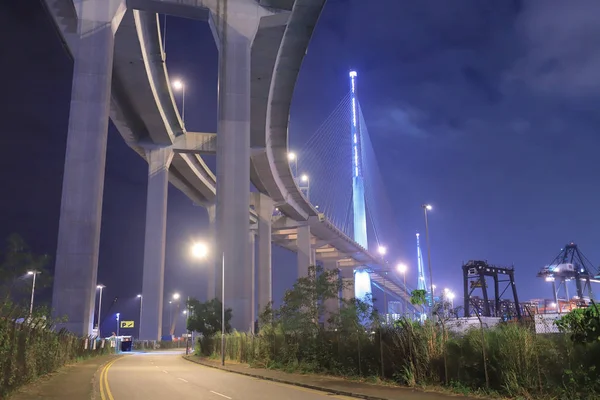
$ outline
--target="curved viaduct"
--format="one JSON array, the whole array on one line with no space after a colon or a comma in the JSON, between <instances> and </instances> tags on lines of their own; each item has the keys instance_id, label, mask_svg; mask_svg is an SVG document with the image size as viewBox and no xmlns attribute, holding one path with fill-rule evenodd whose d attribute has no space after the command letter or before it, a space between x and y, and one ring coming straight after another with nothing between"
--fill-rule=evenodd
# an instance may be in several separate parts
<instances>
[{"instance_id":1,"label":"curved viaduct","mask_svg":"<svg viewBox=\"0 0 600 400\"><path fill-rule=\"evenodd\" d=\"M167 188L169 181L196 203L208 208L211 224L221 228L216 231L217 243L237 243L236 251L225 251L226 304L236 310L234 328L247 329L253 326L256 296L249 284L254 273L254 237L258 232L258 308L271 301L271 240L298 252L299 275L306 274L308 265L320 259L325 265L344 267L380 264L379 260L328 222L304 196L295 181L287 160L288 119L293 92L300 67L325 0L231 0L227 13L213 0L45 0L65 43L75 62L59 235L53 307L57 315L68 315L66 327L75 333L88 334L92 328L95 293L107 123L109 115L127 144L149 163L149 174L143 286L144 306L141 329L142 338L154 340L161 337ZM158 21L158 13L196 19L210 23L219 52L219 134L186 131L176 106L167 71ZM202 154L217 154L217 178L202 159ZM219 273L208 281L208 295L213 296L220 285ZM258 193L248 193L248 179L258 189ZM273 219L274 206L282 214ZM218 189L230 195L216 196ZM109 62L99 62L106 56Z\"/></svg>"}]
</instances>

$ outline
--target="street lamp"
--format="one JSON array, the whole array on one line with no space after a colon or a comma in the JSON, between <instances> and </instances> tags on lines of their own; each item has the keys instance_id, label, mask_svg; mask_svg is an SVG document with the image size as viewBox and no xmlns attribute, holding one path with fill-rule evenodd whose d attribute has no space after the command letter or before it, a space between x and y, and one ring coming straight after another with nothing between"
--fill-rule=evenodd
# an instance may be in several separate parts
<instances>
[{"instance_id":1,"label":"street lamp","mask_svg":"<svg viewBox=\"0 0 600 400\"><path fill-rule=\"evenodd\" d=\"M298 159L296 153L292 152L288 152L287 155L288 160L290 164L291 164L293 168L290 169L292 169L292 173L294 177L297 175L297 171Z\"/></svg>"},{"instance_id":2,"label":"street lamp","mask_svg":"<svg viewBox=\"0 0 600 400\"><path fill-rule=\"evenodd\" d=\"M406 265L402 263L401 263L397 265L397 271L403 275L404 287L405 293L406 291L406 275L407 269L408 269Z\"/></svg>"},{"instance_id":3,"label":"street lamp","mask_svg":"<svg viewBox=\"0 0 600 400\"><path fill-rule=\"evenodd\" d=\"M195 242L191 248L191 252L193 257L199 259L205 259L208 254L208 247L205 243L201 242ZM190 347L189 342L191 333L189 329L187 329L189 320L190 313L189 303L190 299L188 295L187 302L187 310L184 310L184 314L188 315L187 316L186 321L186 329L188 336L186 339L186 355L188 355Z\"/></svg>"},{"instance_id":4,"label":"street lamp","mask_svg":"<svg viewBox=\"0 0 600 400\"><path fill-rule=\"evenodd\" d=\"M31 316L33 311L34 297L35 290L36 276L41 273L40 271L36 270L31 270L27 272L28 275L32 275L33 277L30 305L29 315Z\"/></svg>"},{"instance_id":5,"label":"street lamp","mask_svg":"<svg viewBox=\"0 0 600 400\"><path fill-rule=\"evenodd\" d=\"M174 80L173 85L174 89L183 91L182 92L182 121L185 129L185 84L180 80Z\"/></svg>"},{"instance_id":6,"label":"street lamp","mask_svg":"<svg viewBox=\"0 0 600 400\"><path fill-rule=\"evenodd\" d=\"M142 317L143 299L143 295L138 293L137 298L141 299L140 300L140 306L139 323L138 334L138 338L141 339L141 331L142 321L141 323Z\"/></svg>"},{"instance_id":7,"label":"street lamp","mask_svg":"<svg viewBox=\"0 0 600 400\"><path fill-rule=\"evenodd\" d=\"M98 313L98 326L97 324L98 330L98 336L101 337L101 331L100 327L101 323L101 314L102 298L103 288L104 290L105 286L101 284L98 284L96 288L100 290L99 296Z\"/></svg>"},{"instance_id":8,"label":"street lamp","mask_svg":"<svg viewBox=\"0 0 600 400\"><path fill-rule=\"evenodd\" d=\"M378 246L378 252L381 256L385 256L387 252L387 248L384 246L380 246L382 245Z\"/></svg>"},{"instance_id":9,"label":"street lamp","mask_svg":"<svg viewBox=\"0 0 600 400\"><path fill-rule=\"evenodd\" d=\"M426 240L427 244L428 262L428 266L430 277L431 294L432 306L434 302L434 289L432 272L431 259L430 245L429 236L428 215L428 211L432 211L432 206L429 204L423 204L422 207L424 211L425 224L426 230Z\"/></svg>"},{"instance_id":10,"label":"street lamp","mask_svg":"<svg viewBox=\"0 0 600 400\"><path fill-rule=\"evenodd\" d=\"M300 178L301 182L306 185L299 188L307 190L306 191L306 196L308 200L309 198L310 184L310 180L308 175L307 174L303 174Z\"/></svg>"},{"instance_id":11,"label":"street lamp","mask_svg":"<svg viewBox=\"0 0 600 400\"><path fill-rule=\"evenodd\" d=\"M454 309L454 305L453 301L455 297L455 294L453 292L449 291L448 291L446 295L448 299L449 299L451 304L451 308Z\"/></svg>"},{"instance_id":12,"label":"street lamp","mask_svg":"<svg viewBox=\"0 0 600 400\"><path fill-rule=\"evenodd\" d=\"M120 313L116 313L117 330L116 334L115 343L115 347L116 353L119 353L118 347L119 343L119 340L118 340L120 333Z\"/></svg>"},{"instance_id":13,"label":"street lamp","mask_svg":"<svg viewBox=\"0 0 600 400\"><path fill-rule=\"evenodd\" d=\"M208 252L208 247L203 243L198 242L193 244L191 250L193 257L201 259L203 259L207 256Z\"/></svg>"},{"instance_id":14,"label":"street lamp","mask_svg":"<svg viewBox=\"0 0 600 400\"><path fill-rule=\"evenodd\" d=\"M175 300L179 300L180 298L180 294L178 293L174 293L173 295L173 299Z\"/></svg>"}]
</instances>

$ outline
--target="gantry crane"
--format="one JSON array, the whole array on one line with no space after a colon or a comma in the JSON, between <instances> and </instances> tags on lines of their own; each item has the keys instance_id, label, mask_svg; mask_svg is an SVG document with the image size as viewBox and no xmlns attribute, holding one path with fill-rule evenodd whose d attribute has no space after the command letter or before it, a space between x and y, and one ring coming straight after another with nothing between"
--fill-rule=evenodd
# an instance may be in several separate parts
<instances>
[{"instance_id":1,"label":"gantry crane","mask_svg":"<svg viewBox=\"0 0 600 400\"><path fill-rule=\"evenodd\" d=\"M515 316L520 320L522 314L514 278L514 266L502 267L488 264L487 261L477 260L471 260L462 266L463 271L464 289L464 305L465 317L469 317L474 313L488 317L499 317L510 318ZM486 277L492 277L494 282L494 297L492 305L488 295ZM509 288L513 298L513 303L501 299ZM483 297L482 301L476 302L473 294L476 290L480 290ZM505 287L501 290L501 284Z\"/></svg>"},{"instance_id":2,"label":"gantry crane","mask_svg":"<svg viewBox=\"0 0 600 400\"><path fill-rule=\"evenodd\" d=\"M558 307L558 294L563 287L568 302L570 302L567 285L568 281L575 280L577 295L577 306L586 306L586 300L584 296L584 291L588 293L589 299L593 299L591 281L598 272L593 266L591 262L582 254L575 243L569 242L560 252L551 263L538 272L537 276L543 278L547 281L552 283L554 300Z\"/></svg>"}]
</instances>

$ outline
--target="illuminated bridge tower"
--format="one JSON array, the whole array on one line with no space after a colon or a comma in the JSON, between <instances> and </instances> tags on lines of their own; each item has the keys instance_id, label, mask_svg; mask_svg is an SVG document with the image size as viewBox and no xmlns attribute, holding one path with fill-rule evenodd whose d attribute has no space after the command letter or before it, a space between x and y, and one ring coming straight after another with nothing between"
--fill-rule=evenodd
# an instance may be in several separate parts
<instances>
[{"instance_id":1,"label":"illuminated bridge tower","mask_svg":"<svg viewBox=\"0 0 600 400\"><path fill-rule=\"evenodd\" d=\"M352 153L353 217L353 232L354 240L360 245L368 250L367 228L366 221L366 213L363 172L361 164L361 128L359 122L356 84L357 72L352 70L349 75L351 82L351 133ZM354 294L356 298L362 299L371 294L371 281L369 273L365 271L360 270L355 272L354 281Z\"/></svg>"},{"instance_id":2,"label":"illuminated bridge tower","mask_svg":"<svg viewBox=\"0 0 600 400\"><path fill-rule=\"evenodd\" d=\"M420 246L420 235L418 232L416 235L417 245L418 277L418 283L417 287L419 290L423 290L427 291L425 275L424 267L423 258Z\"/></svg>"},{"instance_id":3,"label":"illuminated bridge tower","mask_svg":"<svg viewBox=\"0 0 600 400\"><path fill-rule=\"evenodd\" d=\"M423 290L428 293L427 298L430 302L430 297L429 292L427 288L426 281L424 265L422 252L420 246L420 234L416 232L417 248L418 275L418 279L417 288L419 290ZM421 321L424 321L426 319L427 315L424 311L420 316Z\"/></svg>"}]
</instances>

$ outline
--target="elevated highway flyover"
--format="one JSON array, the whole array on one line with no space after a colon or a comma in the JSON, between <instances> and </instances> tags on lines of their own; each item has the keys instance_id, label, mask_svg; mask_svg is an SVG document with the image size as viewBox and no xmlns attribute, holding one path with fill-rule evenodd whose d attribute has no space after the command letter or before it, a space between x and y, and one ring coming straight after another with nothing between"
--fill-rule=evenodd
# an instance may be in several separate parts
<instances>
[{"instance_id":1,"label":"elevated highway flyover","mask_svg":"<svg viewBox=\"0 0 600 400\"><path fill-rule=\"evenodd\" d=\"M67 48L75 60L69 133L66 158L53 309L60 315L67 315L70 321L64 325L74 333L91 333L95 290L107 124L109 116L128 145L149 163L149 175L144 260L142 334L146 340L160 338L162 322L167 186L169 181L196 203L207 208L213 225L238 229L240 220L227 219L237 213L223 211L245 204L245 244L254 243L254 234L258 232L258 306L263 308L271 299L271 241L297 252L299 276L306 274L309 265L317 261L340 268L349 280L354 266L369 265L375 268L383 262L330 223L306 198L296 183L287 160L287 139L289 112L293 91L300 67L325 0L260 0L231 0L230 12L251 13L253 18L239 21L217 8L211 1L143 0L115 1L45 0ZM248 180L240 176L243 166L234 166L233 171L227 170L238 150L230 148L234 137L227 130L227 109L245 106L220 99L219 135L187 131L176 107L166 66L158 20L158 12L207 22L212 29L220 54L220 94L238 90L227 84L227 78L241 72L227 70L228 58L241 56L228 53L227 46L238 46L232 35L251 37L247 73L248 114L240 114L248 123L248 177L257 190L240 198L219 203L217 178L201 157L206 154L217 154L217 171L226 170L219 182L238 180L238 187L221 186L223 190L237 191ZM241 330L252 326L255 295L248 284L254 265L249 244L238 256L225 254L225 269L233 272L226 275L226 300L232 298L238 320L232 322ZM208 283L208 296L215 295L220 282L218 273ZM80 192L86 192L93 201L83 204L71 201ZM100 66L89 64L102 55L113 60ZM71 277L75 271L86 278L77 283ZM227 233L220 230L215 248ZM82 129L85 117L95 122ZM275 206L281 215L273 216Z\"/></svg>"}]
</instances>

